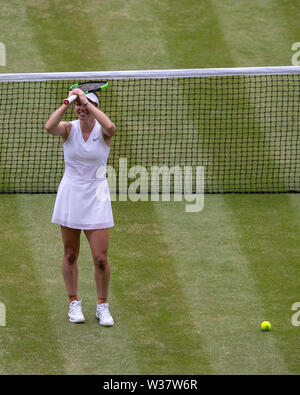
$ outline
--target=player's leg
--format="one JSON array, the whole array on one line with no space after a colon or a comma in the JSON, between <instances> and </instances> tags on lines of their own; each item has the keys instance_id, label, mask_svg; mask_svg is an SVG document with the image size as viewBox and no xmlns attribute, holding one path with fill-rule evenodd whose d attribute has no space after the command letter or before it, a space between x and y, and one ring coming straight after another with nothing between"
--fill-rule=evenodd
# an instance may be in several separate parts
<instances>
[{"instance_id":1,"label":"player's leg","mask_svg":"<svg viewBox=\"0 0 300 395\"><path fill-rule=\"evenodd\" d=\"M94 266L95 279L98 299L97 310L96 314L100 321L100 324L104 326L112 326L114 322L109 312L108 307L109 306L107 302L108 296L110 277L110 268L107 256L109 243L109 229L86 230L84 231L91 248L93 258Z\"/></svg>"},{"instance_id":2,"label":"player's leg","mask_svg":"<svg viewBox=\"0 0 300 395\"><path fill-rule=\"evenodd\" d=\"M64 254L62 262L62 272L66 287L68 295L70 299L77 297L78 293L78 271L77 262L79 253L80 245L80 235L81 231L78 229L72 229L67 227L61 226L61 230L63 243L64 247Z\"/></svg>"},{"instance_id":3,"label":"player's leg","mask_svg":"<svg viewBox=\"0 0 300 395\"><path fill-rule=\"evenodd\" d=\"M64 255L62 263L62 272L64 279L67 291L69 298L69 308L68 317L70 322L75 323L81 323L85 321L85 319L82 310L81 301L78 297L78 272L77 261L79 253L80 243L80 230L75 229L71 229L66 227L61 226L62 238L64 246Z\"/></svg>"},{"instance_id":4,"label":"player's leg","mask_svg":"<svg viewBox=\"0 0 300 395\"><path fill-rule=\"evenodd\" d=\"M108 248L109 244L109 229L99 229L95 230L86 230L84 231L91 248L94 265L96 286L98 299L103 301L103 303L107 301L109 285L110 277L110 269L107 257Z\"/></svg>"}]
</instances>

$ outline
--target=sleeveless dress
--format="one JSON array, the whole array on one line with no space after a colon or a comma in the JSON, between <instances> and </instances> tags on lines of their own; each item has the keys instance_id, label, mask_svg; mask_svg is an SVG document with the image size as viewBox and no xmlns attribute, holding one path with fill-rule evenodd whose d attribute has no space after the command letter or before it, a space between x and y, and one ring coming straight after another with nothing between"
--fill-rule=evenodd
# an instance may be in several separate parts
<instances>
[{"instance_id":1,"label":"sleeveless dress","mask_svg":"<svg viewBox=\"0 0 300 395\"><path fill-rule=\"evenodd\" d=\"M58 189L52 218L52 222L66 227L85 230L110 228L114 226L113 217L105 168L109 154L110 148L105 142L101 130L100 124L95 120L95 124L86 143L83 138L80 126L80 120L71 121L72 126L67 140L63 145L65 166L65 170Z\"/></svg>"}]
</instances>

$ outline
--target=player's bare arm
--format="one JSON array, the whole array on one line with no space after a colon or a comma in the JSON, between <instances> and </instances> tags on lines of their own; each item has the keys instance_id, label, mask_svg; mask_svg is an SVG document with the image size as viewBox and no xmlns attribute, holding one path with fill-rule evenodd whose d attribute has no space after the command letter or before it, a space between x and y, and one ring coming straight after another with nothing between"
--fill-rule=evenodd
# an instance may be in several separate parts
<instances>
[{"instance_id":1,"label":"player's bare arm","mask_svg":"<svg viewBox=\"0 0 300 395\"><path fill-rule=\"evenodd\" d=\"M67 122L63 122L61 121L63 117L67 111L69 107L69 105L67 105L63 104L63 105L59 107L56 111L52 113L45 125L45 129L51 134L55 136L60 136L65 140L66 140L70 131L71 127L71 123Z\"/></svg>"}]
</instances>

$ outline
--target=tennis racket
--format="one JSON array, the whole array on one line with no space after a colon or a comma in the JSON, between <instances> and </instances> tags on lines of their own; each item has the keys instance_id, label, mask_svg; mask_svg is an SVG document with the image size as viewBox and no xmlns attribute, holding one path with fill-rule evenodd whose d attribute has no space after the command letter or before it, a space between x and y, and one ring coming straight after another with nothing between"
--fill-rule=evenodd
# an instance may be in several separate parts
<instances>
[{"instance_id":1,"label":"tennis racket","mask_svg":"<svg viewBox=\"0 0 300 395\"><path fill-rule=\"evenodd\" d=\"M89 81L91 82L78 83L73 85L68 89L71 91L76 88L80 88L85 94L90 93L92 93L106 89L108 86L108 82L102 81ZM77 99L77 95L72 95L65 99L64 100L64 104L68 105Z\"/></svg>"}]
</instances>

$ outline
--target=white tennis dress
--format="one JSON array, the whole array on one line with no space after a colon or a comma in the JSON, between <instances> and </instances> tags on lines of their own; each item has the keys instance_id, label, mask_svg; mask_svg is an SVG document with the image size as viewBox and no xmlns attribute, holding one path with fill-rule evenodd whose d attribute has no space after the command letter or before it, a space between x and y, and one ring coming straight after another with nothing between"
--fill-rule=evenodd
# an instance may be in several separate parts
<instances>
[{"instance_id":1,"label":"white tennis dress","mask_svg":"<svg viewBox=\"0 0 300 395\"><path fill-rule=\"evenodd\" d=\"M63 144L65 167L64 174L58 189L53 213L52 222L58 224L71 228L86 230L108 228L114 226L109 190L107 182L105 168L109 154L110 148L105 142L102 133L100 124L96 121L93 129L86 143L83 138L80 126L80 120L71 121L72 126L67 141Z\"/></svg>"}]
</instances>

